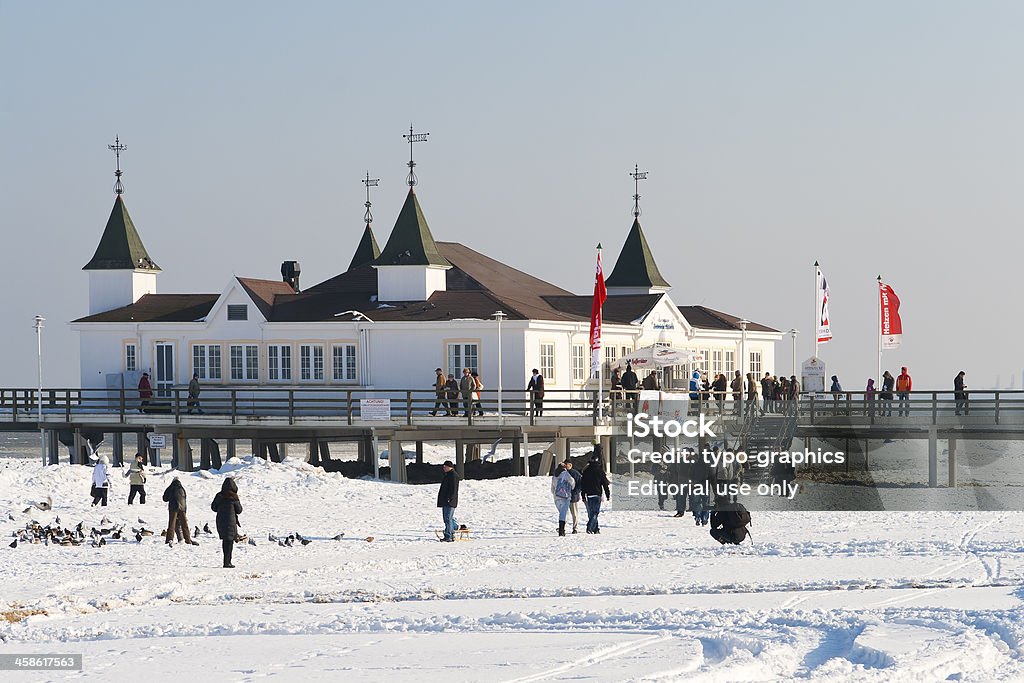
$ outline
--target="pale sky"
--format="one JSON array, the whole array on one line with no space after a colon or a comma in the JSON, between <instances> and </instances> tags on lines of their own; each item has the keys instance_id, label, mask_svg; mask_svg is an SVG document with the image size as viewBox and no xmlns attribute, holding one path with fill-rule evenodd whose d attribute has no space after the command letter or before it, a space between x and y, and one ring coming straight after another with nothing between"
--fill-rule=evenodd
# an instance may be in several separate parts
<instances>
[{"instance_id":1,"label":"pale sky","mask_svg":"<svg viewBox=\"0 0 1024 683\"><path fill-rule=\"evenodd\" d=\"M232 274L278 279L281 260L298 259L305 287L345 270L362 230L363 172L382 179L373 196L376 235L383 246L405 194L408 124L432 134L416 151L420 201L436 239L457 241L578 293L591 291L595 243L603 242L608 271L630 227L633 163L651 174L641 188L642 224L677 303L706 305L782 329L799 328L799 357L811 354L814 262L819 260L831 286L833 341L820 354L848 389L860 389L875 370L876 276L882 274L903 300L904 348L885 354L884 369L909 364L917 388L947 389L961 368L974 388L1020 383L1024 362L1016 350L1024 328L1017 299L1024 210L1024 4L1016 2L446 3L234 2L214 3L0 2L0 136L0 222L5 246L1 386L36 384L33 314L44 314L45 384L78 385L78 339L65 322L87 314L87 263L98 242L113 200L113 155L105 149L117 134L128 147L122 158L126 202L152 258L162 266L161 292L221 292ZM777 371L791 374L789 337L777 347Z\"/></svg>"}]
</instances>

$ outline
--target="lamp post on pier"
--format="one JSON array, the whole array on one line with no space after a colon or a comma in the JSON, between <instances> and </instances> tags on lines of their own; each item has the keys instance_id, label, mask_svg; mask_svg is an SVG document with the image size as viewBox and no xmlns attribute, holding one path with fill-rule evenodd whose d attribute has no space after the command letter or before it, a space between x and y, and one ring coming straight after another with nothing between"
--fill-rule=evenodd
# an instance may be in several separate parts
<instances>
[{"instance_id":1,"label":"lamp post on pier","mask_svg":"<svg viewBox=\"0 0 1024 683\"><path fill-rule=\"evenodd\" d=\"M507 314L500 310L491 315L497 321L497 375L498 397L497 403L498 407L498 423L499 427L503 425L503 407L502 396L503 392L502 377L502 343L501 324L503 320L507 318Z\"/></svg>"},{"instance_id":2,"label":"lamp post on pier","mask_svg":"<svg viewBox=\"0 0 1024 683\"><path fill-rule=\"evenodd\" d=\"M34 329L36 330L37 344L37 365L38 377L37 406L37 424L40 430L40 441L42 462L45 467L48 463L45 445L45 433L42 427L42 374L43 370L42 359L41 338L43 326L45 318L37 314L34 318Z\"/></svg>"}]
</instances>

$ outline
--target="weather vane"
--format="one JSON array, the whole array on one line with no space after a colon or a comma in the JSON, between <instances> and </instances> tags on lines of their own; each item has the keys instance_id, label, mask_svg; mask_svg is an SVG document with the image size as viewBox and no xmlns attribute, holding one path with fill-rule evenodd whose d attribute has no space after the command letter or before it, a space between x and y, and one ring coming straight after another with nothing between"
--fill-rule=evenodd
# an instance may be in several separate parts
<instances>
[{"instance_id":1,"label":"weather vane","mask_svg":"<svg viewBox=\"0 0 1024 683\"><path fill-rule=\"evenodd\" d=\"M370 208L371 207L369 187L377 187L379 184L379 179L371 179L367 170L365 179L360 181L366 186L366 201L364 205L366 207L366 211L364 215L364 220L367 225L371 224L373 219Z\"/></svg>"},{"instance_id":2,"label":"weather vane","mask_svg":"<svg viewBox=\"0 0 1024 683\"><path fill-rule=\"evenodd\" d=\"M407 178L407 184L411 187L415 186L418 182L414 171L415 163L413 159L413 144L417 142L426 142L430 133L414 133L412 124L410 124L409 133L402 135L410 145L410 159L407 165L411 169Z\"/></svg>"},{"instance_id":3,"label":"weather vane","mask_svg":"<svg viewBox=\"0 0 1024 683\"><path fill-rule=\"evenodd\" d=\"M639 201L640 197L639 192L639 180L647 180L648 172L640 172L638 165L635 165L635 171L629 174L634 179L635 185L635 193L633 197L634 201L633 215L636 219L641 215L641 211L639 207Z\"/></svg>"},{"instance_id":4,"label":"weather vane","mask_svg":"<svg viewBox=\"0 0 1024 683\"><path fill-rule=\"evenodd\" d=\"M118 136L115 136L115 143L111 145L108 145L108 149L115 153L116 165L115 175L116 179L114 190L117 195L123 194L123 186L121 182L122 171L120 170L119 159L120 152L124 151L127 149L125 145L121 144Z\"/></svg>"}]
</instances>

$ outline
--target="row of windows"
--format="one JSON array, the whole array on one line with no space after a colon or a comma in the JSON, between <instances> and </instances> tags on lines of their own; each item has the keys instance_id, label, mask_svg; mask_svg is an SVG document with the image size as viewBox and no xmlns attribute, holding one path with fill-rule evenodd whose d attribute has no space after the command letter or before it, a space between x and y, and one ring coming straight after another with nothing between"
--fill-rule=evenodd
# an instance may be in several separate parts
<instances>
[{"instance_id":1,"label":"row of windows","mask_svg":"<svg viewBox=\"0 0 1024 683\"><path fill-rule=\"evenodd\" d=\"M293 370L292 344L269 344L267 348L267 365L266 380L277 382L287 382L297 380L305 382L321 382L325 380L325 346L321 344L299 344L298 377ZM231 381L255 382L260 380L259 349L258 344L229 344L228 349L228 376ZM218 344L193 344L192 349L192 371L203 381L220 381L225 378L222 360L222 346ZM356 346L352 344L332 344L331 348L331 380L342 382L353 382L357 380ZM137 345L125 344L125 370L132 373L139 370ZM169 374L173 380L173 368L160 368L159 374Z\"/></svg>"}]
</instances>

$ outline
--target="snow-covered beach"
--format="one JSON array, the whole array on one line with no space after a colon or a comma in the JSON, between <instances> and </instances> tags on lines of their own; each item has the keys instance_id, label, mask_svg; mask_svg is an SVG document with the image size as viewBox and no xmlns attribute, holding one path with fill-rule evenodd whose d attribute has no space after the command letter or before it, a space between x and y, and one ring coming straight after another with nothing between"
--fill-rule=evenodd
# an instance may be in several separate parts
<instances>
[{"instance_id":1,"label":"snow-covered beach","mask_svg":"<svg viewBox=\"0 0 1024 683\"><path fill-rule=\"evenodd\" d=\"M688 518L674 519L669 512L604 511L601 535L557 536L547 477L463 482L458 518L473 528L473 541L437 544L436 487L350 479L290 459L279 465L249 458L231 460L221 472L150 472L147 505L126 506L127 483L116 469L109 507L89 508L89 468L63 465L43 468L32 459L5 458L0 463L0 530L6 538L30 521L101 527L101 520L154 530L155 535L97 547L2 543L1 653L85 653L84 671L19 673L6 680L221 678L299 680L679 680L1022 680L1024 546L1022 513L760 513L753 519L753 544L722 548ZM159 498L173 476L180 476L188 493L190 525L214 527L209 503L226 475L236 477L243 506L242 528L258 545L237 545L233 570L220 568L219 540L201 533L198 547L161 544L167 506ZM267 539L297 532L313 542L284 547ZM55 502L53 511L23 510L48 496Z\"/></svg>"}]
</instances>

